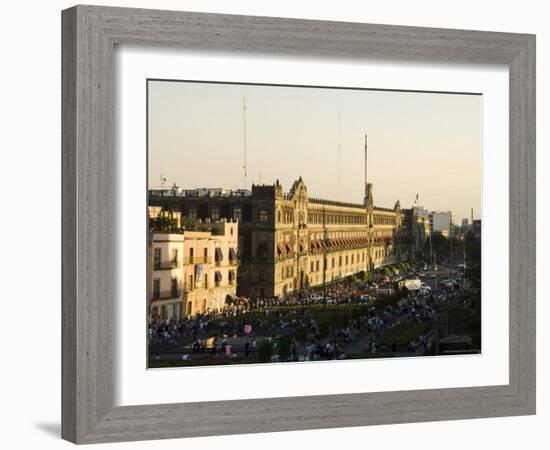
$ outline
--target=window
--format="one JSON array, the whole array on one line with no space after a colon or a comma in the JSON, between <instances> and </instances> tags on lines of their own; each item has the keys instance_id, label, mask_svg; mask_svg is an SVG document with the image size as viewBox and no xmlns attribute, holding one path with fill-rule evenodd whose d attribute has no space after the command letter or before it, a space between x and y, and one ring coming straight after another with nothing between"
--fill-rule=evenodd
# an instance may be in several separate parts
<instances>
[{"instance_id":1,"label":"window","mask_svg":"<svg viewBox=\"0 0 550 450\"><path fill-rule=\"evenodd\" d=\"M211 210L211 219L214 221L218 221L220 218L220 210L218 206L213 206Z\"/></svg>"},{"instance_id":2,"label":"window","mask_svg":"<svg viewBox=\"0 0 550 450\"><path fill-rule=\"evenodd\" d=\"M193 275L189 275L188 280L188 285L187 287L189 291L193 290Z\"/></svg>"},{"instance_id":3,"label":"window","mask_svg":"<svg viewBox=\"0 0 550 450\"><path fill-rule=\"evenodd\" d=\"M268 222L269 219L268 212L264 210L263 210L259 212L259 221L262 222Z\"/></svg>"},{"instance_id":4,"label":"window","mask_svg":"<svg viewBox=\"0 0 550 450\"><path fill-rule=\"evenodd\" d=\"M171 297L177 297L178 295L178 279L174 277L172 278L171 279Z\"/></svg>"},{"instance_id":5,"label":"window","mask_svg":"<svg viewBox=\"0 0 550 450\"><path fill-rule=\"evenodd\" d=\"M310 272L314 272L315 268L314 263L315 262L311 261L310 266Z\"/></svg>"},{"instance_id":6,"label":"window","mask_svg":"<svg viewBox=\"0 0 550 450\"><path fill-rule=\"evenodd\" d=\"M343 266L342 265L342 256L339 256L339 267Z\"/></svg>"},{"instance_id":7,"label":"window","mask_svg":"<svg viewBox=\"0 0 550 450\"><path fill-rule=\"evenodd\" d=\"M194 253L194 248L190 247L192 248L189 248L189 253L190 263L193 263Z\"/></svg>"},{"instance_id":8,"label":"window","mask_svg":"<svg viewBox=\"0 0 550 450\"><path fill-rule=\"evenodd\" d=\"M153 282L153 291L152 298L153 300L161 298L160 297L160 279L154 279Z\"/></svg>"},{"instance_id":9,"label":"window","mask_svg":"<svg viewBox=\"0 0 550 450\"><path fill-rule=\"evenodd\" d=\"M208 287L208 274L205 273L204 276L204 288L207 289L208 289L209 285Z\"/></svg>"},{"instance_id":10,"label":"window","mask_svg":"<svg viewBox=\"0 0 550 450\"><path fill-rule=\"evenodd\" d=\"M178 250L179 249L175 248L173 249L172 250L172 257L171 259L172 265L177 265L178 261Z\"/></svg>"},{"instance_id":11,"label":"window","mask_svg":"<svg viewBox=\"0 0 550 450\"><path fill-rule=\"evenodd\" d=\"M318 259L316 262L316 271L319 271L320 265L320 263Z\"/></svg>"},{"instance_id":12,"label":"window","mask_svg":"<svg viewBox=\"0 0 550 450\"><path fill-rule=\"evenodd\" d=\"M236 221L241 221L242 216L242 212L240 207L235 207L233 210L233 220Z\"/></svg>"},{"instance_id":13,"label":"window","mask_svg":"<svg viewBox=\"0 0 550 450\"><path fill-rule=\"evenodd\" d=\"M190 219L196 219L197 217L197 211L195 206L190 206L187 211L187 218Z\"/></svg>"},{"instance_id":14,"label":"window","mask_svg":"<svg viewBox=\"0 0 550 450\"><path fill-rule=\"evenodd\" d=\"M161 248L155 248L154 251L154 270L158 270L160 269L161 261Z\"/></svg>"},{"instance_id":15,"label":"window","mask_svg":"<svg viewBox=\"0 0 550 450\"><path fill-rule=\"evenodd\" d=\"M208 247L204 247L203 252L203 257L204 261L202 261L206 263L208 258Z\"/></svg>"}]
</instances>

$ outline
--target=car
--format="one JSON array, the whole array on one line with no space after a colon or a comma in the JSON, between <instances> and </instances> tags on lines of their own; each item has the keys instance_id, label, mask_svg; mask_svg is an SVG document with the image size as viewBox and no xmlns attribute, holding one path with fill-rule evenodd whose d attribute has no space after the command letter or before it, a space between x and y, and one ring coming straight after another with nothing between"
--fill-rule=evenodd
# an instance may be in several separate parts
<instances>
[{"instance_id":1,"label":"car","mask_svg":"<svg viewBox=\"0 0 550 450\"><path fill-rule=\"evenodd\" d=\"M430 277L432 278L436 278L436 274L431 274Z\"/></svg>"}]
</instances>

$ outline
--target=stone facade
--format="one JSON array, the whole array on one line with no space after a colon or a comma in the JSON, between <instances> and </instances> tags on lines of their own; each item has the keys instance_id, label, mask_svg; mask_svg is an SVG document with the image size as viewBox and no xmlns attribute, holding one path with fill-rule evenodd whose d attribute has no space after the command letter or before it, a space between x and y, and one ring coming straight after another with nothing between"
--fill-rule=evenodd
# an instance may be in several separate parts
<instances>
[{"instance_id":1,"label":"stone facade","mask_svg":"<svg viewBox=\"0 0 550 450\"><path fill-rule=\"evenodd\" d=\"M152 318L168 319L179 319L186 315L190 315L223 309L228 297L236 296L238 265L238 223L222 221L214 224L201 224L199 231L159 232L151 232L148 253L150 259L148 264L150 313Z\"/></svg>"}]
</instances>

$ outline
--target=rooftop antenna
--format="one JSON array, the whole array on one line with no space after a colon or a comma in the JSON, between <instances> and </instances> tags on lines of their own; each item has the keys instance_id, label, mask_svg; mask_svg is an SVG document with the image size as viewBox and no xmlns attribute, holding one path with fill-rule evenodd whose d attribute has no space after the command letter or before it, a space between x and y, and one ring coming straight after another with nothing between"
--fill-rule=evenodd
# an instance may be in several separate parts
<instances>
[{"instance_id":1,"label":"rooftop antenna","mask_svg":"<svg viewBox=\"0 0 550 450\"><path fill-rule=\"evenodd\" d=\"M338 188L340 188L341 180L341 112L342 111L338 110L337 119L337 147L338 151L337 166L338 173L337 176Z\"/></svg>"},{"instance_id":2,"label":"rooftop antenna","mask_svg":"<svg viewBox=\"0 0 550 450\"><path fill-rule=\"evenodd\" d=\"M365 205L367 202L369 192L368 185L367 162L368 160L367 143L367 133L365 133L364 152L364 174L365 194Z\"/></svg>"},{"instance_id":3,"label":"rooftop antenna","mask_svg":"<svg viewBox=\"0 0 550 450\"><path fill-rule=\"evenodd\" d=\"M247 173L247 138L246 119L247 115L246 114L246 96L243 96L243 146L244 156L243 167L242 167L244 171L244 188L246 189L248 188Z\"/></svg>"}]
</instances>

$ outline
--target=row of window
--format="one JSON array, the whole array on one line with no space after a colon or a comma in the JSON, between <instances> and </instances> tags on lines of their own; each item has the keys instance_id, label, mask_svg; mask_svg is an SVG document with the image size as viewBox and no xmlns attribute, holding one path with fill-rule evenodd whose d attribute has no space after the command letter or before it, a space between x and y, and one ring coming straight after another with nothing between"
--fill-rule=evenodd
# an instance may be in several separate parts
<instances>
[{"instance_id":1,"label":"row of window","mask_svg":"<svg viewBox=\"0 0 550 450\"><path fill-rule=\"evenodd\" d=\"M180 280L176 277L172 277L170 281L170 289L166 291L162 291L160 278L153 279L152 299L154 300L180 297L182 293L180 286ZM205 273L200 276L188 275L187 282L185 288L188 292L194 290L197 286L197 278L199 278L200 286L205 289L212 288L208 274ZM217 270L214 275L214 286L218 287L223 284L223 274ZM233 285L236 280L236 276L235 271L228 271L228 284Z\"/></svg>"},{"instance_id":2,"label":"row of window","mask_svg":"<svg viewBox=\"0 0 550 450\"><path fill-rule=\"evenodd\" d=\"M159 270L163 268L174 268L179 266L179 249L175 248L171 248L171 257L166 267L164 267L162 260L162 248L157 248L154 249L153 265L155 270ZM209 253L209 247L203 247L202 252L202 260L198 261L195 256L195 249L191 246L188 251L189 263L201 262L208 263ZM223 261L224 257L223 251L220 247L216 247L214 251L214 259L217 263ZM228 257L229 261L233 262L237 260L237 252L235 248L230 247Z\"/></svg>"},{"instance_id":3,"label":"row of window","mask_svg":"<svg viewBox=\"0 0 550 450\"><path fill-rule=\"evenodd\" d=\"M376 216L376 214L373 219L375 225L394 225L396 224L395 217Z\"/></svg>"},{"instance_id":4,"label":"row of window","mask_svg":"<svg viewBox=\"0 0 550 450\"><path fill-rule=\"evenodd\" d=\"M325 213L324 212L308 212L309 222L319 224L367 224L367 216L364 214L353 214ZM277 222L282 223L294 223L294 211L289 208L283 208L277 212ZM374 224L381 225L396 225L395 217L374 216L373 220ZM220 207L216 205L212 205L207 212L212 221L219 221L222 217L222 212ZM195 219L199 218L197 206L186 206L185 215L188 219ZM235 221L241 221L243 217L243 212L241 207L233 207L232 219ZM266 210L260 210L257 214L257 220L260 222L269 222L269 212ZM300 218L300 222L305 222L305 216ZM224 217L232 211L228 210L223 216Z\"/></svg>"},{"instance_id":5,"label":"row of window","mask_svg":"<svg viewBox=\"0 0 550 450\"><path fill-rule=\"evenodd\" d=\"M328 214L320 212L309 212L309 220L311 223L324 224L367 224L367 215L349 214L334 214L332 213Z\"/></svg>"}]
</instances>

